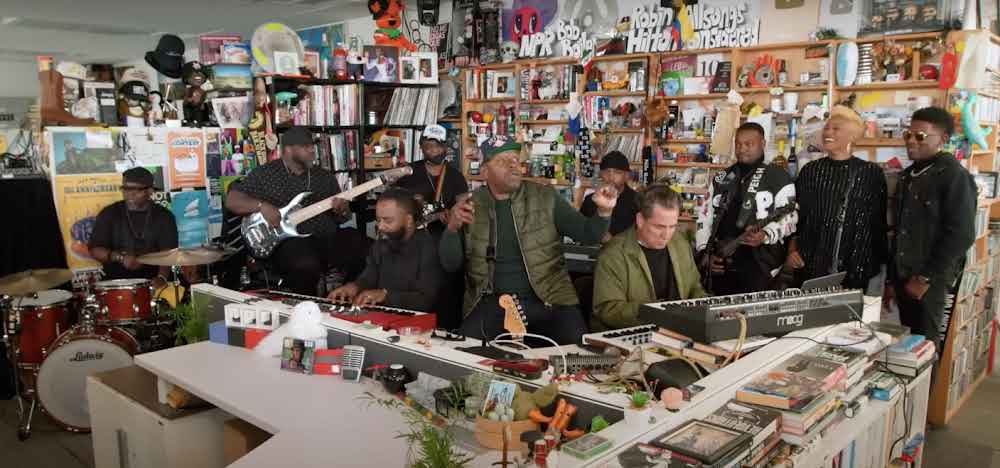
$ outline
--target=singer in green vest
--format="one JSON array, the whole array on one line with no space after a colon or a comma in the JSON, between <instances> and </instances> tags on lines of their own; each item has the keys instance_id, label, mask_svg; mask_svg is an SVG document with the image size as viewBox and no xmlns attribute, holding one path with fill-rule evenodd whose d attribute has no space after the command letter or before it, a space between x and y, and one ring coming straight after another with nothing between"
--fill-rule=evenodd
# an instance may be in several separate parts
<instances>
[{"instance_id":1,"label":"singer in green vest","mask_svg":"<svg viewBox=\"0 0 1000 468\"><path fill-rule=\"evenodd\" d=\"M611 187L601 187L592 198L598 212L589 218L583 216L551 187L521 180L520 143L502 136L494 136L480 146L485 186L460 199L451 210L448 226L440 241L440 254L443 267L448 271L456 271L464 264L467 274L461 331L467 337L491 339L503 332L504 312L497 303L502 294L516 294L526 316L528 332L546 336L561 344L578 343L586 330L586 323L579 310L579 300L566 269L560 245L564 235L584 244L597 244L607 231L617 195Z\"/></svg>"}]
</instances>

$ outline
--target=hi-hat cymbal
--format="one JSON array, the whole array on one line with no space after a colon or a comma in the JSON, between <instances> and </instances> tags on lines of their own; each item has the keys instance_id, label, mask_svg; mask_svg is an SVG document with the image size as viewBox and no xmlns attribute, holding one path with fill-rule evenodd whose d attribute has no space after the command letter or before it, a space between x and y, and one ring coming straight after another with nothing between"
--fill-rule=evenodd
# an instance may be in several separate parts
<instances>
[{"instance_id":1,"label":"hi-hat cymbal","mask_svg":"<svg viewBox=\"0 0 1000 468\"><path fill-rule=\"evenodd\" d=\"M35 270L29 270L13 274L0 278L0 294L15 296L20 296L54 288L67 282L73 278L73 273L67 269L39 269Z\"/></svg>"},{"instance_id":2,"label":"hi-hat cymbal","mask_svg":"<svg viewBox=\"0 0 1000 468\"><path fill-rule=\"evenodd\" d=\"M200 247L198 248L176 248L164 251L147 254L138 257L137 261L142 264L160 266L186 266L201 265L213 263L223 258L224 252L217 249Z\"/></svg>"}]
</instances>

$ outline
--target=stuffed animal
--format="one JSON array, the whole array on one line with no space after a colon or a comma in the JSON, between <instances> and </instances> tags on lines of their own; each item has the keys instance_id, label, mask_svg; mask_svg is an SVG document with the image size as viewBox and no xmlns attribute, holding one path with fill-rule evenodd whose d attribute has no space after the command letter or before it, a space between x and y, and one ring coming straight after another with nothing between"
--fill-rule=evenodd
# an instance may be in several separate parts
<instances>
[{"instance_id":1,"label":"stuffed animal","mask_svg":"<svg viewBox=\"0 0 1000 468\"><path fill-rule=\"evenodd\" d=\"M400 17L401 13L404 8L404 4L398 0L368 0L368 8L376 23L377 28L374 34L374 40L376 45L396 46L412 52L416 51L416 46L403 35L399 28L401 21Z\"/></svg>"}]
</instances>

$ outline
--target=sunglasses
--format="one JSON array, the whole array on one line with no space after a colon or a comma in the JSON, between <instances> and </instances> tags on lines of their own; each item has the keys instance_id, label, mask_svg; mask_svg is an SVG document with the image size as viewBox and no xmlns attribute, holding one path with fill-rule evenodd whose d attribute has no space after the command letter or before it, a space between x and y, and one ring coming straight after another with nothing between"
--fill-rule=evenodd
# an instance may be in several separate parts
<instances>
[{"instance_id":1,"label":"sunglasses","mask_svg":"<svg viewBox=\"0 0 1000 468\"><path fill-rule=\"evenodd\" d=\"M922 131L918 132L912 132L908 130L903 132L902 137L904 141L908 141L912 138L919 142L923 142L927 139L931 137L936 135L927 133Z\"/></svg>"},{"instance_id":2,"label":"sunglasses","mask_svg":"<svg viewBox=\"0 0 1000 468\"><path fill-rule=\"evenodd\" d=\"M124 192L134 192L143 191L148 189L152 187L150 186L126 186L124 185L120 187L120 190Z\"/></svg>"}]
</instances>

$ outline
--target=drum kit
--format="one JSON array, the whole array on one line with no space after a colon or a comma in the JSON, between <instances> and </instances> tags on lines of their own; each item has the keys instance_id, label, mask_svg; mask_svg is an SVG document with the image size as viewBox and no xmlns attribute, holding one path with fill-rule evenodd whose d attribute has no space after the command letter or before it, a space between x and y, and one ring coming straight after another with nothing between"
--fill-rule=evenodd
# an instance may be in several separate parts
<instances>
[{"instance_id":1,"label":"drum kit","mask_svg":"<svg viewBox=\"0 0 1000 468\"><path fill-rule=\"evenodd\" d=\"M134 354L166 348L172 345L173 323L166 314L160 314L157 299L164 289L154 292L153 282L145 279L121 279L95 282L79 295L57 288L73 279L72 271L64 269L27 270L0 278L0 316L2 320L2 339L20 385L16 388L20 421L17 437L22 441L30 437L31 423L37 405L59 426L71 432L90 432L90 421L86 392L86 376L131 365ZM141 264L172 267L174 297L178 297L180 267L213 264L225 255L224 251L210 248L170 249L141 256L136 259Z\"/></svg>"}]
</instances>

